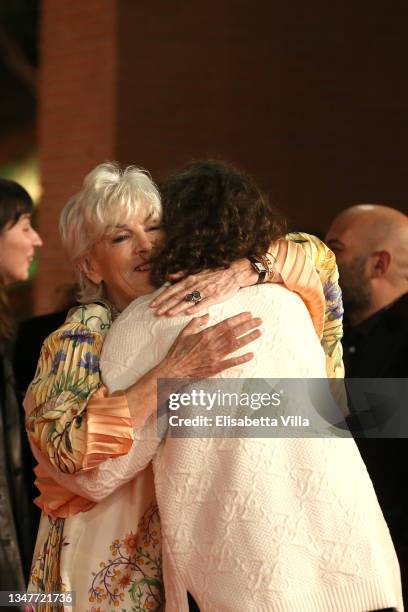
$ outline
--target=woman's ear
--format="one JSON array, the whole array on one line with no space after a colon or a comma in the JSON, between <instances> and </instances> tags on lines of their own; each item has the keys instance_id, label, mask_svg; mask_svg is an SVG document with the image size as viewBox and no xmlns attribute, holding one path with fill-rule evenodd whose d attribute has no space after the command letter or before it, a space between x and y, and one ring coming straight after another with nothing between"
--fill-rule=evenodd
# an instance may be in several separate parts
<instances>
[{"instance_id":1,"label":"woman's ear","mask_svg":"<svg viewBox=\"0 0 408 612\"><path fill-rule=\"evenodd\" d=\"M88 254L81 259L77 264L79 269L87 276L90 281L96 285L98 285L104 280L100 272L99 266L96 261L92 256L93 255Z\"/></svg>"}]
</instances>

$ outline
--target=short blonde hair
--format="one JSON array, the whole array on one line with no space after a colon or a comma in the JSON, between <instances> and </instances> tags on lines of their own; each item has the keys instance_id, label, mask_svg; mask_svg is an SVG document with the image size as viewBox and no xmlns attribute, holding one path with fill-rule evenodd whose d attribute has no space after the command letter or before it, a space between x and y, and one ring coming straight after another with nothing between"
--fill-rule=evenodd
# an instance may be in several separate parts
<instances>
[{"instance_id":1,"label":"short blonde hair","mask_svg":"<svg viewBox=\"0 0 408 612\"><path fill-rule=\"evenodd\" d=\"M101 238L116 226L126 224L137 215L142 206L146 206L146 215L151 217L152 222L161 221L162 211L159 191L147 172L134 166L130 166L123 169L115 162L100 164L85 177L81 190L69 200L62 211L60 218L60 231L63 245L76 268L80 288L79 301L83 303L87 303L103 297L103 285L96 285L90 281L80 266L81 261Z\"/></svg>"}]
</instances>

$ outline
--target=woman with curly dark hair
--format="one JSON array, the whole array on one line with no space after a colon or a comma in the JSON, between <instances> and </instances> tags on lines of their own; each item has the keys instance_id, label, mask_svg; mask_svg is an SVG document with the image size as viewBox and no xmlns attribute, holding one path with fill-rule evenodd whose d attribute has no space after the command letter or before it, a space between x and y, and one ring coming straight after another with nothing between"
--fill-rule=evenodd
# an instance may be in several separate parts
<instances>
[{"instance_id":1,"label":"woman with curly dark hair","mask_svg":"<svg viewBox=\"0 0 408 612\"><path fill-rule=\"evenodd\" d=\"M228 268L231 263L249 256L258 257L265 256L271 244L285 234L285 223L268 198L265 197L250 176L228 164L217 161L208 161L201 163L193 163L178 174L171 177L159 186L162 197L163 211L163 224L166 230L166 242L158 257L153 270L153 278L158 286L162 285L171 273L193 274L205 269Z\"/></svg>"},{"instance_id":2,"label":"woman with curly dark hair","mask_svg":"<svg viewBox=\"0 0 408 612\"><path fill-rule=\"evenodd\" d=\"M363 612L393 607L403 611L399 569L391 539L366 470L352 438L338 439L334 431L327 431L327 437L245 437L221 440L200 434L200 429L178 438L176 423L168 421L169 436L162 440L156 438L155 418L135 432L138 443L123 457L99 464L92 472L75 476L75 489L98 502L129 485L135 475L153 459L156 493L161 518L166 606L166 612L187 612L187 592L192 593L202 612L264 610L272 612L298 612L302 610L317 612ZM207 162L190 166L162 185L169 242L177 255L165 245L152 271L158 284L167 273L196 272L207 267L226 266L238 257L248 257L262 263L271 242L282 234L272 208L246 176L221 162ZM326 378L324 353L307 310L299 297L278 283L257 284L238 291L233 297L210 308L212 324L241 311L251 311L263 320L263 333L254 343L254 359L213 378L235 378L232 390L240 392L246 379ZM105 340L101 364L103 380L113 393L134 383L161 359L186 321L186 317L156 318L150 307L151 294L134 300L117 318ZM184 296L187 304L200 303L201 291L193 290ZM184 405L179 392L168 400ZM264 269L258 267L261 282ZM152 295L161 295L162 287Z\"/></svg>"},{"instance_id":3,"label":"woman with curly dark hair","mask_svg":"<svg viewBox=\"0 0 408 612\"><path fill-rule=\"evenodd\" d=\"M157 287L172 277L178 282L167 288L154 299L151 305L157 315L197 314L218 303L234 296L238 290L260 282L278 283L299 294L307 307L326 356L326 370L329 378L344 378L341 343L343 310L335 256L321 240L303 232L294 232L284 235L286 228L285 220L261 191L250 176L228 164L218 161L204 161L190 164L160 185L164 210L163 223L166 233L166 242L157 259L152 274ZM184 298L194 291L200 293L200 301L190 302Z\"/></svg>"}]
</instances>

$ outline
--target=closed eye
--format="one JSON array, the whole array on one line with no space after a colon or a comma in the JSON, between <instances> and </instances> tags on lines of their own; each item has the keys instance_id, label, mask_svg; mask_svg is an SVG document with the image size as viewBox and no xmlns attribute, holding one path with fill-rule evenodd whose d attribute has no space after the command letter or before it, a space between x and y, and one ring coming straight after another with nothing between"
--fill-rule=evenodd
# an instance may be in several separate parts
<instances>
[{"instance_id":1,"label":"closed eye","mask_svg":"<svg viewBox=\"0 0 408 612\"><path fill-rule=\"evenodd\" d=\"M113 244L114 243L119 243L123 241L124 241L130 237L130 235L128 234L120 234L116 236L112 239Z\"/></svg>"}]
</instances>

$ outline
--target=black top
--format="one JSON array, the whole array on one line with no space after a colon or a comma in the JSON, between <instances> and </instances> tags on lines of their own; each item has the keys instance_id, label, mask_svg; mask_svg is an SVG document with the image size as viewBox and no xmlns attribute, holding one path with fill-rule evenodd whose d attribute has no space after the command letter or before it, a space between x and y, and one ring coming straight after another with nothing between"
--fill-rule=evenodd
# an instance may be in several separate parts
<instances>
[{"instance_id":1,"label":"black top","mask_svg":"<svg viewBox=\"0 0 408 612\"><path fill-rule=\"evenodd\" d=\"M35 539L35 529L32 524L26 474L23 458L23 445L25 433L16 397L14 391L14 382L11 361L11 347L9 343L0 342L0 590L24 590L31 561L33 547Z\"/></svg>"},{"instance_id":2,"label":"black top","mask_svg":"<svg viewBox=\"0 0 408 612\"><path fill-rule=\"evenodd\" d=\"M408 378L408 292L390 305L382 309L355 327L345 324L345 331L343 341L345 370L347 378ZM408 479L408 442L407 438L391 439L362 439L355 439L373 483L380 504L392 536L400 564L405 604L408 604L408 512L406 491Z\"/></svg>"},{"instance_id":3,"label":"black top","mask_svg":"<svg viewBox=\"0 0 408 612\"><path fill-rule=\"evenodd\" d=\"M18 329L15 345L14 358L14 367L18 399L22 401L29 385L34 377L42 345L47 336L60 327L66 319L67 311L62 311L35 317L22 322Z\"/></svg>"},{"instance_id":4,"label":"black top","mask_svg":"<svg viewBox=\"0 0 408 612\"><path fill-rule=\"evenodd\" d=\"M21 323L18 330L14 348L14 371L15 383L14 387L19 404L21 435L20 454L24 471L26 494L29 499L29 508L32 539L26 539L25 545L29 559L27 568L26 562L24 568L26 574L30 568L41 511L33 502L39 493L34 483L35 479L34 468L37 463L32 454L24 426L25 415L22 403L29 385L34 377L42 345L47 336L58 328L65 320L67 311L63 311L32 318Z\"/></svg>"},{"instance_id":5,"label":"black top","mask_svg":"<svg viewBox=\"0 0 408 612\"><path fill-rule=\"evenodd\" d=\"M408 378L408 292L390 305L384 308L353 328L345 322L343 344L346 376L352 378Z\"/></svg>"}]
</instances>

